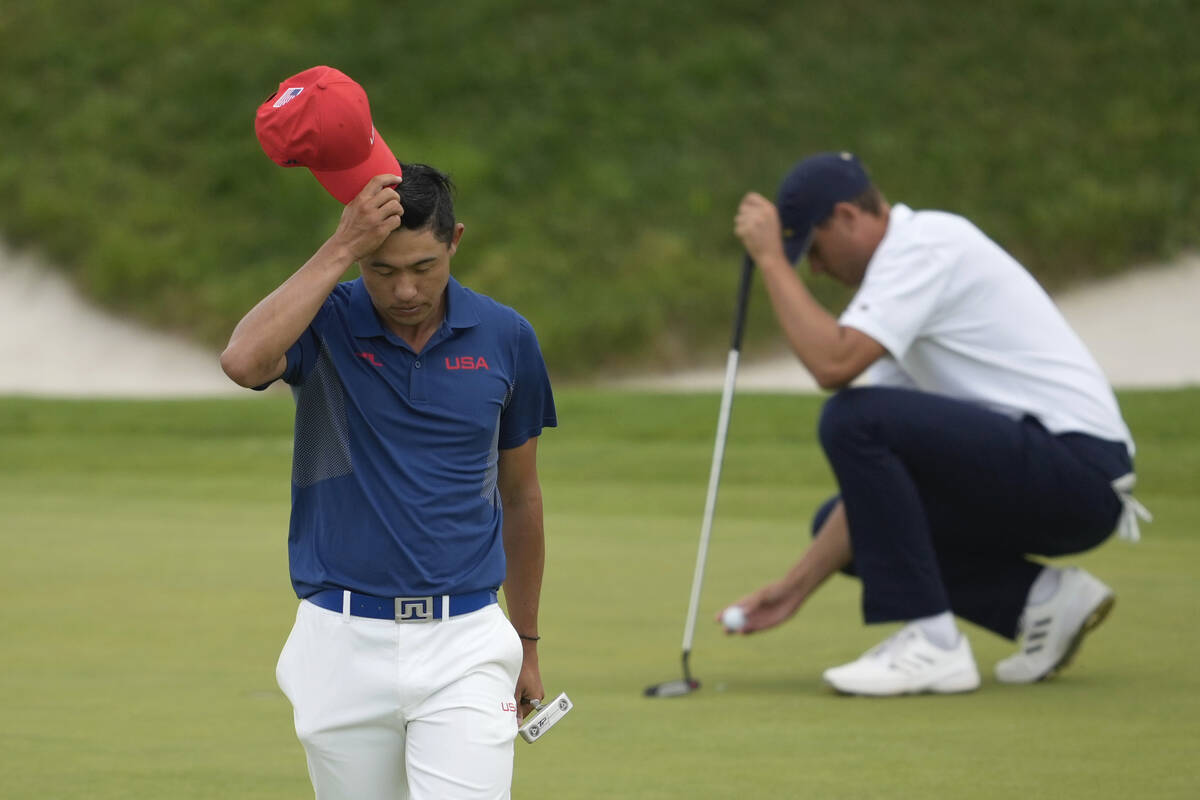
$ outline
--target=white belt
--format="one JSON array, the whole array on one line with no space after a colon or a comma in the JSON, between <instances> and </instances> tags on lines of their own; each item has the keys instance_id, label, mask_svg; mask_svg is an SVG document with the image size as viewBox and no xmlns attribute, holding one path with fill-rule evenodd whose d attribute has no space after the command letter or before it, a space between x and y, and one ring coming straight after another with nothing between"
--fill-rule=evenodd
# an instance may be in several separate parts
<instances>
[{"instance_id":1,"label":"white belt","mask_svg":"<svg viewBox=\"0 0 1200 800\"><path fill-rule=\"evenodd\" d=\"M1118 520L1116 528L1119 538L1133 542L1140 541L1141 537L1138 519L1148 522L1153 521L1153 516L1132 494L1136 481L1135 473L1129 472L1112 481L1112 486L1122 504L1122 510Z\"/></svg>"}]
</instances>

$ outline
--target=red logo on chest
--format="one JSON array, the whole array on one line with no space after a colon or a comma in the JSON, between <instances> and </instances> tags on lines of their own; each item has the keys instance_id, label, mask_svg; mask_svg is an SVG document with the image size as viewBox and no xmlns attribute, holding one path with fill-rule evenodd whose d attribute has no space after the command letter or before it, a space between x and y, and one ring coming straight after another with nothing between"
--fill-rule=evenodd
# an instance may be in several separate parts
<instances>
[{"instance_id":1,"label":"red logo on chest","mask_svg":"<svg viewBox=\"0 0 1200 800\"><path fill-rule=\"evenodd\" d=\"M452 359L448 357L445 358L445 365L447 370L477 370L481 369L488 370L490 369L484 357L458 356Z\"/></svg>"},{"instance_id":2,"label":"red logo on chest","mask_svg":"<svg viewBox=\"0 0 1200 800\"><path fill-rule=\"evenodd\" d=\"M355 354L368 362L373 366L378 367L382 367L383 363L377 360L373 353L365 352L359 352Z\"/></svg>"}]
</instances>

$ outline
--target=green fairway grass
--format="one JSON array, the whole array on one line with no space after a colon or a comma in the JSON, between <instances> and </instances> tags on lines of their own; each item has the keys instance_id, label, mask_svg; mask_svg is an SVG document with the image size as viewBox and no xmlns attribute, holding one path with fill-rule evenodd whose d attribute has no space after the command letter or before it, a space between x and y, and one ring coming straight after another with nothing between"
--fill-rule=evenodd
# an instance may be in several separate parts
<instances>
[{"instance_id":1,"label":"green fairway grass","mask_svg":"<svg viewBox=\"0 0 1200 800\"><path fill-rule=\"evenodd\" d=\"M854 658L893 629L860 624L857 583L837 575L787 626L760 636L725 637L711 618L723 605L781 573L806 543L812 509L832 492L832 480L814 436L820 397L743 394L735 403L691 666L704 687L686 698L646 699L646 685L680 677L681 640L713 445L719 397L573 391L559 392L560 428L545 432L539 448L549 545L541 617L541 663L548 696L567 690L576 709L534 746L518 740L513 797L578 798L1192 798L1200 795L1200 651L1193 615L1200 611L1200 497L1200 390L1122 393L1121 403L1138 442L1139 497L1157 516L1138 545L1115 541L1070 562L1085 565L1118 591L1116 610L1059 680L1027 687L998 686L990 668L1012 645L968 625L985 683L973 695L876 700L834 696L819 683L822 669ZM274 664L295 612L286 559L292 406L285 394L227 400L131 402L0 399L0 798L298 798L312 795L287 702L274 683Z\"/></svg>"}]
</instances>

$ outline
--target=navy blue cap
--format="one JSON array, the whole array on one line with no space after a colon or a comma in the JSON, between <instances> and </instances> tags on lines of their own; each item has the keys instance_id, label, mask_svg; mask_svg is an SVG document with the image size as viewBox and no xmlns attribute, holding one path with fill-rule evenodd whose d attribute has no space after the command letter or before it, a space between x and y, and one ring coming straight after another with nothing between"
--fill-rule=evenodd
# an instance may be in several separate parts
<instances>
[{"instance_id":1,"label":"navy blue cap","mask_svg":"<svg viewBox=\"0 0 1200 800\"><path fill-rule=\"evenodd\" d=\"M825 152L812 155L797 163L784 178L779 191L776 203L780 217L785 254L793 265L804 256L811 242L813 228L831 215L836 204L855 198L871 185L870 177L857 157L850 152Z\"/></svg>"}]
</instances>

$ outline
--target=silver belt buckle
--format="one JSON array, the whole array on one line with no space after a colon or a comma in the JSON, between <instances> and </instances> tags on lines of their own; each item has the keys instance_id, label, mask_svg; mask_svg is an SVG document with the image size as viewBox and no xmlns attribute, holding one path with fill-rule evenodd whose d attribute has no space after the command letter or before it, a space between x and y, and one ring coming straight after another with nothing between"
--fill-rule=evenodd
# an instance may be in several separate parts
<instances>
[{"instance_id":1,"label":"silver belt buckle","mask_svg":"<svg viewBox=\"0 0 1200 800\"><path fill-rule=\"evenodd\" d=\"M435 597L430 596L423 597L405 597L395 598L395 619L396 623L427 622L433 620L434 604Z\"/></svg>"}]
</instances>

